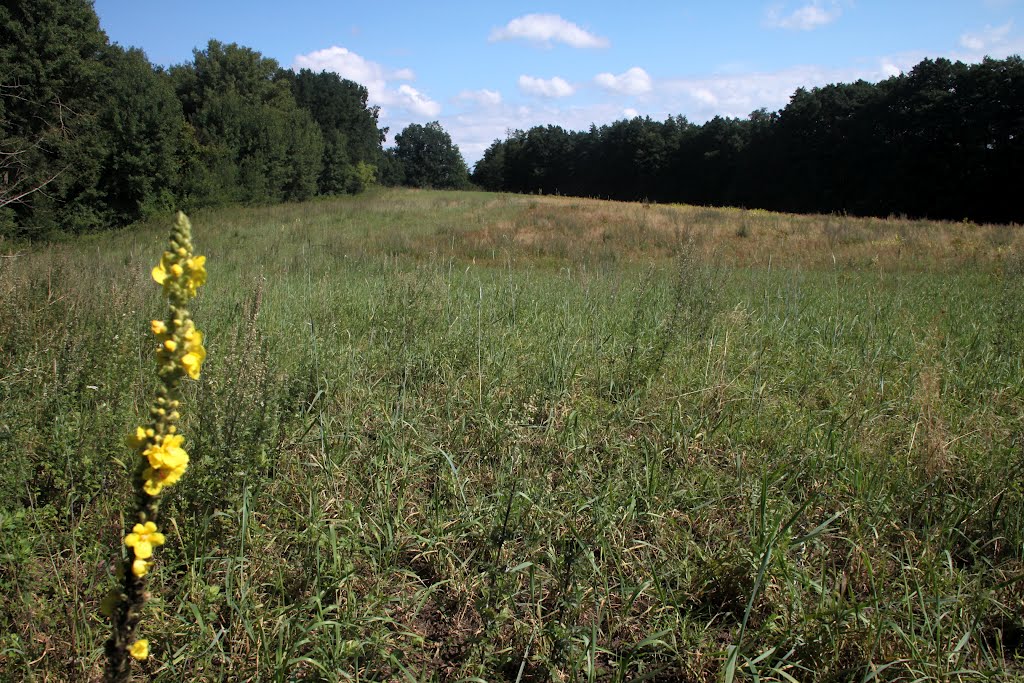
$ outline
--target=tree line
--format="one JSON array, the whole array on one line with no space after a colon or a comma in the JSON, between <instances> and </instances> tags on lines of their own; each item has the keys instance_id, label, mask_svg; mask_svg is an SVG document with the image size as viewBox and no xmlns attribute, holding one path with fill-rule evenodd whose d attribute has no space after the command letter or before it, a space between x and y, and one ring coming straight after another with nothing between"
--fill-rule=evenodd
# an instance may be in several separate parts
<instances>
[{"instance_id":1,"label":"tree line","mask_svg":"<svg viewBox=\"0 0 1024 683\"><path fill-rule=\"evenodd\" d=\"M490 145L471 175L457 146L438 122L408 125L385 151L386 132L364 86L329 72L291 71L248 47L211 40L190 62L165 68L151 64L143 51L110 43L89 0L10 0L0 5L0 235L35 238L128 224L157 213L235 202L270 203L360 191L372 183L440 188L480 187L487 190L752 207L795 212L840 212L858 215L890 215L1021 223L1024 212L1016 198L1024 167L1024 62L1017 56L975 64L925 59L908 72L874 84L863 81L797 90L780 112L758 110L743 119L717 117L699 126L678 115L659 121L639 117L575 132L551 125L516 131Z\"/></svg>"},{"instance_id":2,"label":"tree line","mask_svg":"<svg viewBox=\"0 0 1024 683\"><path fill-rule=\"evenodd\" d=\"M511 132L504 140L495 140L476 165L471 180L486 190L762 208L781 211L889 215L999 222L1023 222L1024 206L1018 200L1024 171L1024 61L1017 56L999 60L987 58L977 64L925 59L908 72L874 84L862 80L797 91L779 112L755 111L746 118L714 118L700 126L674 115L661 122L639 117L577 132L549 125Z\"/></svg>"},{"instance_id":3,"label":"tree line","mask_svg":"<svg viewBox=\"0 0 1024 683\"><path fill-rule=\"evenodd\" d=\"M293 72L249 48L211 40L204 50L195 49L192 62L165 68L152 65L142 51L109 43L89 0L13 0L0 6L0 236L41 237L57 232L76 233L134 222L154 213L234 202L300 201L318 195L358 192L377 177L386 130L378 127L378 109L367 104L367 88L331 73Z\"/></svg>"}]
</instances>

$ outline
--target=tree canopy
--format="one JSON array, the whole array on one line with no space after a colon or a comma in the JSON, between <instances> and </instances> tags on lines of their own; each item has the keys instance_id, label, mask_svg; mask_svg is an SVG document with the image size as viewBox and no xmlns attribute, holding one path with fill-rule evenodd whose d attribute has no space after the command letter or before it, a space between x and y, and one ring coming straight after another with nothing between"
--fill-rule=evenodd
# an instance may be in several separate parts
<instances>
[{"instance_id":1,"label":"tree canopy","mask_svg":"<svg viewBox=\"0 0 1024 683\"><path fill-rule=\"evenodd\" d=\"M396 136L394 152L394 161L401 167L397 174L402 184L415 187L445 189L466 188L469 184L468 169L459 149L452 141L450 136L436 120L425 125L411 124Z\"/></svg>"},{"instance_id":2,"label":"tree canopy","mask_svg":"<svg viewBox=\"0 0 1024 683\"><path fill-rule=\"evenodd\" d=\"M1016 198L1024 164L1024 64L1019 56L973 64L926 59L906 73L875 84L861 81L797 90L779 112L755 111L745 119L716 117L700 126L676 116L662 122L637 117L575 133L548 125L513 132L491 144L473 170L473 182L490 190L755 207L795 212L842 212L859 215L891 215L1001 222L1022 222L1024 212Z\"/></svg>"},{"instance_id":3,"label":"tree canopy","mask_svg":"<svg viewBox=\"0 0 1024 683\"><path fill-rule=\"evenodd\" d=\"M269 202L304 199L316 195L358 191L376 180L384 132L377 127L378 108L368 106L366 88L328 73L290 72L251 48L211 40L205 48L195 50L191 62L164 69L152 65L141 50L110 45L89 0L11 0L0 6L0 233L33 238L59 232L80 232L131 223L156 211L232 202Z\"/></svg>"}]
</instances>

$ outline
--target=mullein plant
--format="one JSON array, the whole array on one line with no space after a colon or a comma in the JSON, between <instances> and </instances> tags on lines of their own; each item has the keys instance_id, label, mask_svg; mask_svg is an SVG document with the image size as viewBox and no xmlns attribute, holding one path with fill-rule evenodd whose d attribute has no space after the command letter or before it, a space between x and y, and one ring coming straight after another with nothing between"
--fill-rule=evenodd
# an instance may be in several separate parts
<instances>
[{"instance_id":1,"label":"mullein plant","mask_svg":"<svg viewBox=\"0 0 1024 683\"><path fill-rule=\"evenodd\" d=\"M205 257L194 255L190 220L178 211L170 237L169 246L152 272L153 281L162 286L167 305L166 318L151 321L159 381L146 424L138 427L128 439L128 444L137 454L133 480L136 496L132 531L123 538L127 551L119 570L121 584L104 600L104 611L112 620L113 633L106 645L107 664L106 681L130 680L131 659L144 660L149 656L150 645L147 639L138 637L139 624L147 597L146 576L152 567L154 550L166 541L159 525L159 505L163 492L178 481L187 468L189 457L183 446L184 439L178 430L181 402L181 383L185 378L198 379L206 353L201 332L194 325L187 306L206 279Z\"/></svg>"}]
</instances>

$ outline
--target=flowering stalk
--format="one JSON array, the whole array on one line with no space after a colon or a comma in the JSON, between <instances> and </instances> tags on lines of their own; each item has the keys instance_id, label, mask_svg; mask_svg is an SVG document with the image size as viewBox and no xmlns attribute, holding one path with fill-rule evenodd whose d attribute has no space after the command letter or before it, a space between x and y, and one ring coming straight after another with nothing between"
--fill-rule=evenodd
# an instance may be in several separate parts
<instances>
[{"instance_id":1,"label":"flowering stalk","mask_svg":"<svg viewBox=\"0 0 1024 683\"><path fill-rule=\"evenodd\" d=\"M127 442L138 455L134 479L136 498L133 530L123 539L128 552L119 572L123 583L104 600L104 611L112 620L113 632L106 645L107 662L106 681L117 682L130 680L130 658L145 660L149 653L149 640L136 637L143 607L148 595L145 589L145 577L152 565L154 549L166 541L158 526L158 512L162 491L178 481L186 469L189 459L177 427L181 397L180 386L184 378L198 379L206 353L201 332L196 329L186 305L206 279L205 256L195 256L191 239L191 225L185 214L178 212L170 236L168 249L152 272L153 279L162 287L168 306L165 320L152 320L150 327L154 337L159 382L146 425L137 427Z\"/></svg>"}]
</instances>

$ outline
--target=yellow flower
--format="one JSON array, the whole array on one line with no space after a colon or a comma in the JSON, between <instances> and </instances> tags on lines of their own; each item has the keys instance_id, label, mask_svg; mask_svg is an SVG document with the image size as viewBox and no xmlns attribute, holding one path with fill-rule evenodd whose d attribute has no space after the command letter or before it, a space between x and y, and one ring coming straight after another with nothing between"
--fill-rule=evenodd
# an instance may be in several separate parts
<instances>
[{"instance_id":1,"label":"yellow flower","mask_svg":"<svg viewBox=\"0 0 1024 683\"><path fill-rule=\"evenodd\" d=\"M180 446L183 442L183 436L176 434L167 434L160 442L149 447L143 453L150 465L143 473L144 484L143 488L147 494L154 496L159 494L165 486L170 486L177 482L186 470L189 460L188 453Z\"/></svg>"},{"instance_id":2,"label":"yellow flower","mask_svg":"<svg viewBox=\"0 0 1024 683\"><path fill-rule=\"evenodd\" d=\"M150 563L145 560L141 559L135 559L132 564L132 573L137 577L142 577L148 572L148 568Z\"/></svg>"},{"instance_id":3,"label":"yellow flower","mask_svg":"<svg viewBox=\"0 0 1024 683\"><path fill-rule=\"evenodd\" d=\"M136 558L140 560L146 560L152 557L153 547L162 545L165 541L165 537L162 533L158 532L154 522L149 521L144 524L136 524L133 529L133 532L127 535L124 541L126 546L133 549Z\"/></svg>"},{"instance_id":4,"label":"yellow flower","mask_svg":"<svg viewBox=\"0 0 1024 683\"><path fill-rule=\"evenodd\" d=\"M143 487L146 493L151 496L155 496L159 494L165 486L170 486L176 483L185 471L186 467L184 465L179 468L172 469L160 468L146 468L143 474L144 482Z\"/></svg>"},{"instance_id":5,"label":"yellow flower","mask_svg":"<svg viewBox=\"0 0 1024 683\"><path fill-rule=\"evenodd\" d=\"M143 453L152 468L179 469L183 471L189 460L187 452L181 446L185 437L176 434L165 436L160 442L149 447Z\"/></svg>"},{"instance_id":6,"label":"yellow flower","mask_svg":"<svg viewBox=\"0 0 1024 683\"><path fill-rule=\"evenodd\" d=\"M174 352L177 347L177 342L172 339L168 339L163 342L163 345L166 350L170 352Z\"/></svg>"},{"instance_id":7,"label":"yellow flower","mask_svg":"<svg viewBox=\"0 0 1024 683\"><path fill-rule=\"evenodd\" d=\"M168 271L170 271L172 262L174 255L170 252L165 251L162 256L159 264L152 269L151 274L153 279L159 284L164 286L166 291L168 280Z\"/></svg>"},{"instance_id":8,"label":"yellow flower","mask_svg":"<svg viewBox=\"0 0 1024 683\"><path fill-rule=\"evenodd\" d=\"M189 461L188 453L180 446L183 442L183 436L176 434L168 434L159 442L148 447L143 453L150 465L143 473L144 482L143 487L146 493L151 496L157 496L165 486L170 486L177 482L185 471Z\"/></svg>"},{"instance_id":9,"label":"yellow flower","mask_svg":"<svg viewBox=\"0 0 1024 683\"><path fill-rule=\"evenodd\" d=\"M151 329L154 335L158 336L163 335L167 333L167 329L166 325L163 321L157 320L151 320Z\"/></svg>"},{"instance_id":10,"label":"yellow flower","mask_svg":"<svg viewBox=\"0 0 1024 683\"><path fill-rule=\"evenodd\" d=\"M205 351L200 347L200 351L204 351L202 355L195 353L189 353L182 357L182 364L188 375L194 380L199 379L201 372L201 364L205 355Z\"/></svg>"},{"instance_id":11,"label":"yellow flower","mask_svg":"<svg viewBox=\"0 0 1024 683\"><path fill-rule=\"evenodd\" d=\"M187 259L185 264L188 271L187 279L185 284L189 297L195 296L197 288L206 282L207 274L205 267L206 257L201 255Z\"/></svg>"},{"instance_id":12,"label":"yellow flower","mask_svg":"<svg viewBox=\"0 0 1024 683\"><path fill-rule=\"evenodd\" d=\"M126 438L126 442L129 447L134 450L139 450L147 440L148 438L147 430L140 426L136 428L135 434L131 434Z\"/></svg>"},{"instance_id":13,"label":"yellow flower","mask_svg":"<svg viewBox=\"0 0 1024 683\"><path fill-rule=\"evenodd\" d=\"M144 474L145 482L144 480L143 488L146 493L151 496L156 496L161 492L164 485L162 481L155 479L155 471L151 468L147 468Z\"/></svg>"},{"instance_id":14,"label":"yellow flower","mask_svg":"<svg viewBox=\"0 0 1024 683\"><path fill-rule=\"evenodd\" d=\"M200 331L190 328L185 332L185 353L181 359L182 365L189 376L193 379L200 378L201 366L206 356L206 351L202 344L203 337Z\"/></svg>"},{"instance_id":15,"label":"yellow flower","mask_svg":"<svg viewBox=\"0 0 1024 683\"><path fill-rule=\"evenodd\" d=\"M139 639L133 643L129 648L129 654L137 660L144 660L148 658L149 654L149 644L147 639Z\"/></svg>"}]
</instances>

